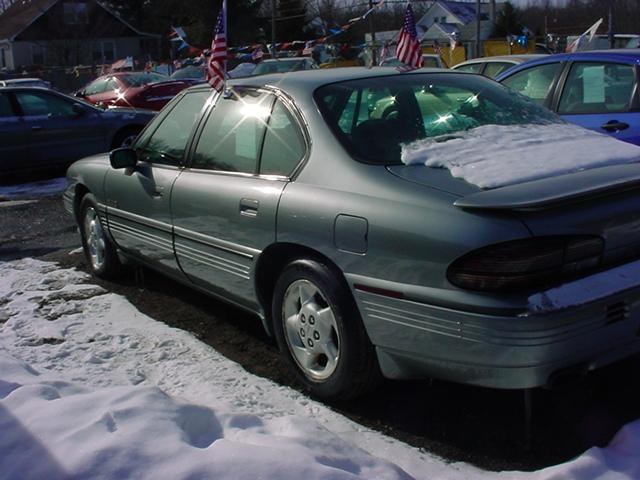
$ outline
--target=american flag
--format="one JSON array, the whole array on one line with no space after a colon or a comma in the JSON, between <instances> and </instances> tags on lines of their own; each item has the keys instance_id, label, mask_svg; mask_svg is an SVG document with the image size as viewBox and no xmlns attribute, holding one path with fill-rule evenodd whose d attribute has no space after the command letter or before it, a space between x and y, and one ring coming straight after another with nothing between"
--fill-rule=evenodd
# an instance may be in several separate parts
<instances>
[{"instance_id":1,"label":"american flag","mask_svg":"<svg viewBox=\"0 0 640 480\"><path fill-rule=\"evenodd\" d=\"M396 50L397 58L411 69L421 68L423 64L420 43L418 39L414 14L410 3L408 4L405 14L403 26L400 33Z\"/></svg>"},{"instance_id":2,"label":"american flag","mask_svg":"<svg viewBox=\"0 0 640 480\"><path fill-rule=\"evenodd\" d=\"M214 35L207 65L207 81L216 91L220 92L224 88L227 51L225 26L226 2L224 2L217 19Z\"/></svg>"}]
</instances>

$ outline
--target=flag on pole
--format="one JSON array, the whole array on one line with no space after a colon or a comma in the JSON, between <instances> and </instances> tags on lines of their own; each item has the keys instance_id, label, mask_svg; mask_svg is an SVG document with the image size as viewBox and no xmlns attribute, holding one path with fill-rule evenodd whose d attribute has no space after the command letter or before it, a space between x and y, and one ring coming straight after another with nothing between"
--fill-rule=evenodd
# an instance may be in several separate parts
<instances>
[{"instance_id":1,"label":"flag on pole","mask_svg":"<svg viewBox=\"0 0 640 480\"><path fill-rule=\"evenodd\" d=\"M587 43L591 42L596 33L597 30L603 21L603 18L601 18L596 22L588 29L566 47L565 52L570 53L578 51L582 45L586 42ZM587 41L586 39L587 35L589 37Z\"/></svg>"},{"instance_id":2,"label":"flag on pole","mask_svg":"<svg viewBox=\"0 0 640 480\"><path fill-rule=\"evenodd\" d=\"M423 64L420 43L417 34L414 14L410 2L405 13L403 26L400 33L397 46L396 53L398 59L411 69L421 68Z\"/></svg>"},{"instance_id":3,"label":"flag on pole","mask_svg":"<svg viewBox=\"0 0 640 480\"><path fill-rule=\"evenodd\" d=\"M207 75L207 81L216 91L220 92L224 88L227 51L225 26L226 6L226 1L225 1L218 16L214 32L214 36L212 44L206 71Z\"/></svg>"}]
</instances>

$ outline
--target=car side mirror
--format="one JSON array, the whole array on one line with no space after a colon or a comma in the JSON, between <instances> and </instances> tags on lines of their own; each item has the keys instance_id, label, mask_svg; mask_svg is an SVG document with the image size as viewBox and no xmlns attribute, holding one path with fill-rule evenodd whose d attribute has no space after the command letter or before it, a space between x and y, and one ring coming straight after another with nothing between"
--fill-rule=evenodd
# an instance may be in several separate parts
<instances>
[{"instance_id":1,"label":"car side mirror","mask_svg":"<svg viewBox=\"0 0 640 480\"><path fill-rule=\"evenodd\" d=\"M110 161L111 167L115 169L132 168L136 165L138 160L136 151L133 149L128 147L116 149L110 152Z\"/></svg>"}]
</instances>

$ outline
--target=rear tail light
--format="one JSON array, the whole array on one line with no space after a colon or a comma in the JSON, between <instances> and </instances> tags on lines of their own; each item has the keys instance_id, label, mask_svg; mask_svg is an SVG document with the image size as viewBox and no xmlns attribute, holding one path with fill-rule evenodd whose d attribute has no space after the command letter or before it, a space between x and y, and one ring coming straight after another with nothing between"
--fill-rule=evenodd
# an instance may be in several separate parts
<instances>
[{"instance_id":1,"label":"rear tail light","mask_svg":"<svg viewBox=\"0 0 640 480\"><path fill-rule=\"evenodd\" d=\"M471 252L454 261L448 268L447 277L452 284L461 288L484 291L507 290L523 290L547 285L567 277L575 276L597 267L601 264L604 242L601 238L592 236L547 236L513 241L487 246Z\"/></svg>"}]
</instances>

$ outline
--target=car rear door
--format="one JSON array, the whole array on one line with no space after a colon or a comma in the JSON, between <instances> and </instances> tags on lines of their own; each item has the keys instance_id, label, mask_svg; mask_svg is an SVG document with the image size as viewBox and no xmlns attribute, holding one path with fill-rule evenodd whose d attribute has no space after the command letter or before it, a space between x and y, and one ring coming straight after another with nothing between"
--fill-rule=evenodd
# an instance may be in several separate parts
<instances>
[{"instance_id":1,"label":"car rear door","mask_svg":"<svg viewBox=\"0 0 640 480\"><path fill-rule=\"evenodd\" d=\"M0 92L0 178L4 174L26 169L30 167L27 146L27 131L23 120L18 114L15 104L15 100L10 92Z\"/></svg>"},{"instance_id":2,"label":"car rear door","mask_svg":"<svg viewBox=\"0 0 640 480\"><path fill-rule=\"evenodd\" d=\"M108 229L118 246L131 255L152 263L156 267L171 272L179 271L173 250L173 244L170 200L172 187L181 172L185 149L196 121L211 92L207 90L188 93L178 98L161 117L157 117L143 133L134 146L139 160L137 165L131 169L109 169L105 181L105 197Z\"/></svg>"},{"instance_id":3,"label":"car rear door","mask_svg":"<svg viewBox=\"0 0 640 480\"><path fill-rule=\"evenodd\" d=\"M272 94L254 89L244 89L219 97L197 135L197 141L192 148L190 164L176 182L173 190L172 201L176 255L183 270L194 283L248 308L255 310L258 304L254 287L254 272L257 259L262 251L276 240L276 218L278 202L292 172L305 155L306 145L300 124L290 108Z\"/></svg>"},{"instance_id":4,"label":"car rear door","mask_svg":"<svg viewBox=\"0 0 640 480\"><path fill-rule=\"evenodd\" d=\"M562 85L556 110L567 121L601 133L608 134L620 140L640 145L640 117L637 87L637 73L635 65L602 61L579 61L572 63Z\"/></svg>"},{"instance_id":5,"label":"car rear door","mask_svg":"<svg viewBox=\"0 0 640 480\"><path fill-rule=\"evenodd\" d=\"M73 107L75 102L70 98L50 92L33 89L29 90L16 91L15 95L23 116L23 120L28 133L28 154L36 166L45 167L67 165L80 158L107 150L107 135L104 127L104 123L98 111L90 107L80 105L81 113Z\"/></svg>"}]
</instances>

